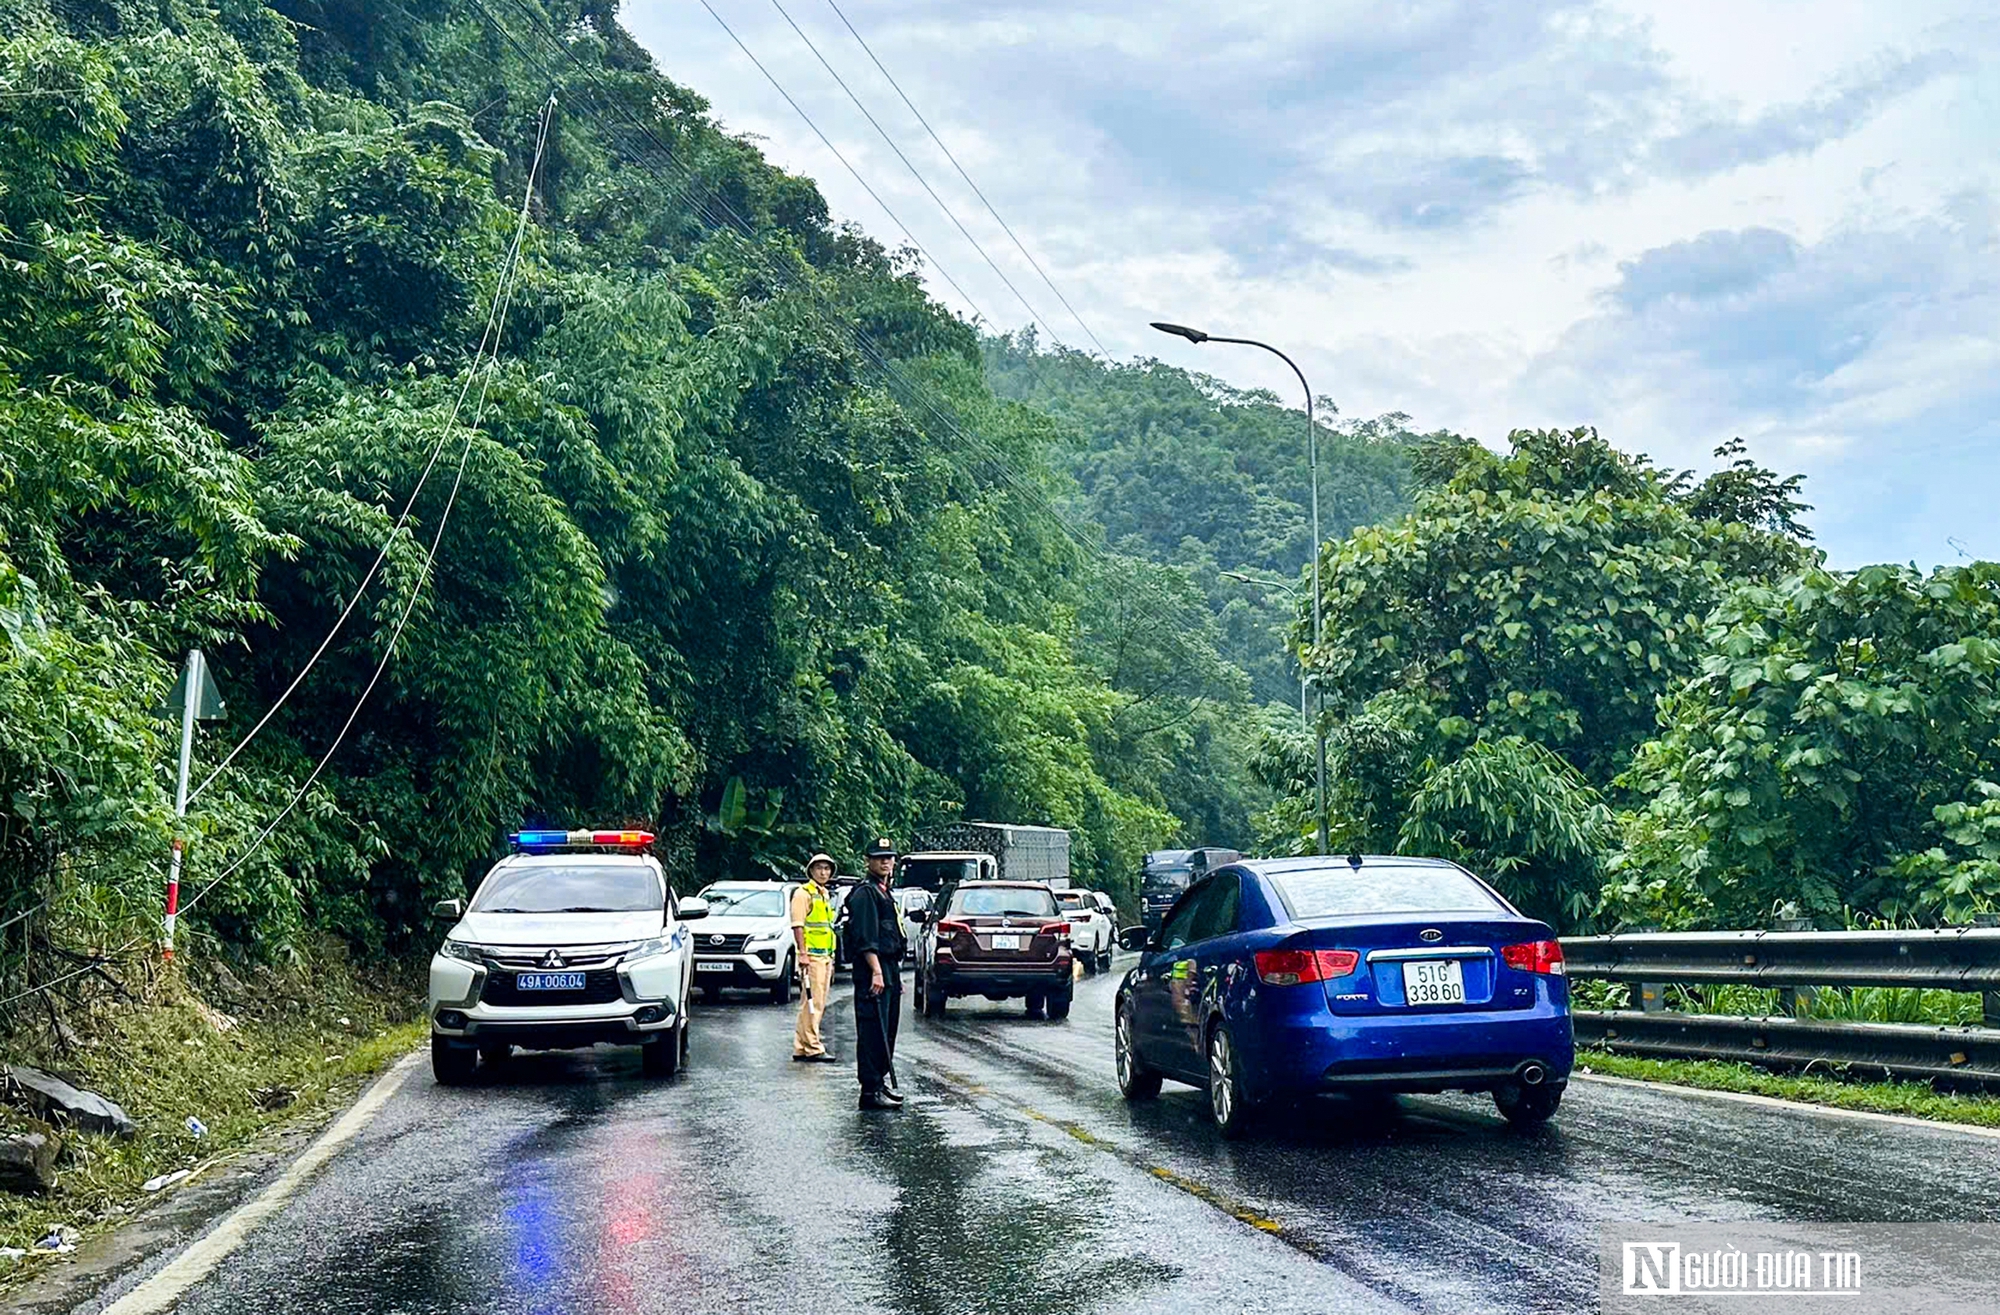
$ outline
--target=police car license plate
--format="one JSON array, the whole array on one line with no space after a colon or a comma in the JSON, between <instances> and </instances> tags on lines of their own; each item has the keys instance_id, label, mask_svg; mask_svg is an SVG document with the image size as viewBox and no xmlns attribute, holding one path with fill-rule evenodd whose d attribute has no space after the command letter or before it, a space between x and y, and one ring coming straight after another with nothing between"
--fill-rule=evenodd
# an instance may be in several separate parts
<instances>
[{"instance_id":1,"label":"police car license plate","mask_svg":"<svg viewBox=\"0 0 2000 1315\"><path fill-rule=\"evenodd\" d=\"M1015 934L996 934L991 937L991 948L998 950L1018 950L1020 946L1020 937Z\"/></svg>"},{"instance_id":2,"label":"police car license plate","mask_svg":"<svg viewBox=\"0 0 2000 1315\"><path fill-rule=\"evenodd\" d=\"M695 968L698 973L728 973L733 971L733 964L728 962L705 961L697 961Z\"/></svg>"},{"instance_id":3,"label":"police car license plate","mask_svg":"<svg viewBox=\"0 0 2000 1315\"><path fill-rule=\"evenodd\" d=\"M1466 999L1461 960L1439 960L1435 961L1405 961L1403 968L1405 1002L1410 1005L1431 1005L1464 1003Z\"/></svg>"},{"instance_id":4,"label":"police car license plate","mask_svg":"<svg viewBox=\"0 0 2000 1315\"><path fill-rule=\"evenodd\" d=\"M554 991L583 990L586 985L586 974L582 972L539 972L517 974L516 981L517 989L525 991Z\"/></svg>"}]
</instances>

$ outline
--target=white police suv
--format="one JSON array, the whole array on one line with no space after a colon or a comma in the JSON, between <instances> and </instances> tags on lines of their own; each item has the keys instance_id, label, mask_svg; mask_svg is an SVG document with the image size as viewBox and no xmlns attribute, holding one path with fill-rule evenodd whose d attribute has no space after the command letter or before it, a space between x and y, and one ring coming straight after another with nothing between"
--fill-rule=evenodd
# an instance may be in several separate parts
<instances>
[{"instance_id":1,"label":"white police suv","mask_svg":"<svg viewBox=\"0 0 2000 1315\"><path fill-rule=\"evenodd\" d=\"M480 1063L502 1060L514 1046L538 1049L584 1048L600 1043L640 1045L647 1076L672 1076L686 1061L693 958L690 923L708 915L700 899L677 901L658 861L646 852L654 837L643 831L523 831L511 837L516 850L489 870L468 906L458 900L441 901L433 912L456 921L431 963L429 994L433 1073L441 1084L470 1080Z\"/></svg>"}]
</instances>

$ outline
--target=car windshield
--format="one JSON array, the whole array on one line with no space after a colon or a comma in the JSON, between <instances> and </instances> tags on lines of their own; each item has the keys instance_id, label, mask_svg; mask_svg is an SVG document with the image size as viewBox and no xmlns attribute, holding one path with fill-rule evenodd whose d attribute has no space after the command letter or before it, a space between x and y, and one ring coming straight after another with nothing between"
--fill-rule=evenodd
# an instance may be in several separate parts
<instances>
[{"instance_id":1,"label":"car windshield","mask_svg":"<svg viewBox=\"0 0 2000 1315\"><path fill-rule=\"evenodd\" d=\"M971 859L912 859L905 861L893 884L899 889L922 889L934 892L953 882L976 879L978 861Z\"/></svg>"},{"instance_id":2,"label":"car windshield","mask_svg":"<svg viewBox=\"0 0 2000 1315\"><path fill-rule=\"evenodd\" d=\"M489 874L472 902L471 911L490 913L631 912L661 909L665 900L657 877L647 864L637 860L627 863L562 865L552 864L521 864L502 867Z\"/></svg>"},{"instance_id":3,"label":"car windshield","mask_svg":"<svg viewBox=\"0 0 2000 1315\"><path fill-rule=\"evenodd\" d=\"M967 916L1051 916L1057 912L1055 897L1047 889L981 886L977 888L962 888L952 897L951 912Z\"/></svg>"},{"instance_id":4,"label":"car windshield","mask_svg":"<svg viewBox=\"0 0 2000 1315\"><path fill-rule=\"evenodd\" d=\"M776 917L786 913L782 891L774 888L743 888L709 887L699 896L707 902L711 916Z\"/></svg>"},{"instance_id":5,"label":"car windshield","mask_svg":"<svg viewBox=\"0 0 2000 1315\"><path fill-rule=\"evenodd\" d=\"M1171 894L1186 888L1191 876L1191 868L1148 869L1144 874L1141 888L1148 893L1159 894Z\"/></svg>"},{"instance_id":6,"label":"car windshield","mask_svg":"<svg viewBox=\"0 0 2000 1315\"><path fill-rule=\"evenodd\" d=\"M1461 871L1448 867L1367 865L1359 868L1344 865L1322 869L1274 874L1270 877L1296 919L1346 915L1424 913L1455 911L1486 913L1504 912L1503 908L1477 881Z\"/></svg>"}]
</instances>

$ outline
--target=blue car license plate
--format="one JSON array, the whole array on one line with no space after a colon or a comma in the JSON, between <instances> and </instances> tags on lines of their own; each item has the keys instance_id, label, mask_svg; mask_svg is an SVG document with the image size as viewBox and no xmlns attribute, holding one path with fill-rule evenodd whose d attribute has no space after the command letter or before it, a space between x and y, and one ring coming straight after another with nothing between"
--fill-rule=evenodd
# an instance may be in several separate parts
<instances>
[{"instance_id":1,"label":"blue car license plate","mask_svg":"<svg viewBox=\"0 0 2000 1315\"><path fill-rule=\"evenodd\" d=\"M536 972L516 974L516 988L523 991L578 991L586 988L586 974L582 972Z\"/></svg>"}]
</instances>

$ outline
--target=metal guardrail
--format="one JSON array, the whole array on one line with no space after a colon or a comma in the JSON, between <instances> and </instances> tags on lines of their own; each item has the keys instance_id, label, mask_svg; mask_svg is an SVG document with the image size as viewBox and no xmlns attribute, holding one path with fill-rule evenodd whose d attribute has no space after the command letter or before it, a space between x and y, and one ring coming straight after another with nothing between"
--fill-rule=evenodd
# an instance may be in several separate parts
<instances>
[{"instance_id":1,"label":"metal guardrail","mask_svg":"<svg viewBox=\"0 0 2000 1315\"><path fill-rule=\"evenodd\" d=\"M2000 1088L2000 927L1932 931L1642 933L1565 939L1562 943L1570 977L1631 983L1639 1010L1574 1012L1577 1039L1624 1053L1746 1061L1783 1069L1825 1064L1962 1086ZM1981 993L1985 1026L1961 1028L1814 1019L1808 1013L1814 988L1858 986L1934 989ZM1665 1012L1664 987L1669 984L1776 987L1784 1016L1759 1018Z\"/></svg>"},{"instance_id":2,"label":"metal guardrail","mask_svg":"<svg viewBox=\"0 0 2000 1315\"><path fill-rule=\"evenodd\" d=\"M1844 1022L1783 1017L1760 1018L1637 1011L1575 1012L1576 1039L1618 1052L1645 1056L1711 1058L1793 1069L1825 1065L1906 1078L1923 1078L1949 1086L2000 1087L2000 1029L1927 1027L1918 1025Z\"/></svg>"},{"instance_id":3,"label":"metal guardrail","mask_svg":"<svg viewBox=\"0 0 2000 1315\"><path fill-rule=\"evenodd\" d=\"M1567 938L1562 943L1570 976L1686 984L1739 984L1768 987L1833 986L1921 987L1975 992L2000 991L2000 929L1970 928L1932 931L1787 932L1772 931L1653 933Z\"/></svg>"}]
</instances>

